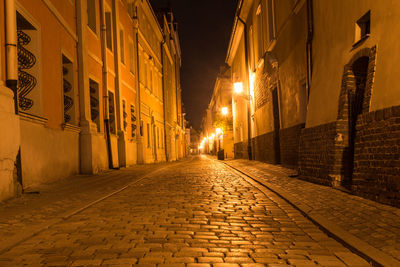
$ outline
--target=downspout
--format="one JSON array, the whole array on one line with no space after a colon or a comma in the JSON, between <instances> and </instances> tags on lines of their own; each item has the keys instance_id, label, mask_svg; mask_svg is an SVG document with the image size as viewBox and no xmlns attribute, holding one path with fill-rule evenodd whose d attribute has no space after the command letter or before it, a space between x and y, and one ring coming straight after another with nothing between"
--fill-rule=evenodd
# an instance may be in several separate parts
<instances>
[{"instance_id":1,"label":"downspout","mask_svg":"<svg viewBox=\"0 0 400 267\"><path fill-rule=\"evenodd\" d=\"M164 114L163 112L164 124L164 148L166 160L167 163L169 160L167 149L167 135L166 114L166 103L165 98L166 100L165 93L165 77L164 70L165 72L164 63L164 52L163 47L166 41L165 40L165 35L164 38L162 42L161 43L161 56L162 74L162 82L163 100L163 108Z\"/></svg>"},{"instance_id":2,"label":"downspout","mask_svg":"<svg viewBox=\"0 0 400 267\"><path fill-rule=\"evenodd\" d=\"M140 68L139 47L139 23L138 12L138 8L136 7L134 20L135 20L136 36L136 65L137 85L137 107L138 113L137 118L138 116L139 130L139 134L137 138L137 161L138 163L140 158L140 163L142 163L142 159L143 157L139 154L142 149L141 145L139 150L139 143L143 141L141 139L143 131L141 116L141 96L140 91L141 93L140 84ZM143 155L143 150L142 153Z\"/></svg>"},{"instance_id":3,"label":"downspout","mask_svg":"<svg viewBox=\"0 0 400 267\"><path fill-rule=\"evenodd\" d=\"M15 0L5 0L5 28L6 34L5 33L6 63L6 86L12 90L14 94L14 110L16 115L18 115L18 90L17 86L18 80L18 67L17 44L17 28L16 17Z\"/></svg>"},{"instance_id":4,"label":"downspout","mask_svg":"<svg viewBox=\"0 0 400 267\"><path fill-rule=\"evenodd\" d=\"M107 56L106 34L105 13L105 9L104 0L100 0L100 16L101 38L101 50L103 67L102 68L103 87L104 109L104 121L106 129L106 137L108 157L109 168L113 170L113 165L112 152L110 132L109 115L109 107L108 84Z\"/></svg>"},{"instance_id":5,"label":"downspout","mask_svg":"<svg viewBox=\"0 0 400 267\"><path fill-rule=\"evenodd\" d=\"M308 98L310 93L311 83L313 64L312 59L312 52L313 30L314 26L313 19L313 0L307 0L307 32L306 53L306 60L307 58L306 65L306 71L307 71L306 76L306 80L307 100Z\"/></svg>"},{"instance_id":6,"label":"downspout","mask_svg":"<svg viewBox=\"0 0 400 267\"><path fill-rule=\"evenodd\" d=\"M249 75L248 48L248 44L247 27L246 23L241 19L240 14L241 9L243 4L243 1L242 1L238 12L236 16L237 16L238 20L244 25L244 33L245 53L246 74L247 75L248 87L250 91L250 79ZM250 99L248 99L247 104L247 110L248 130L248 156L249 160L252 160L252 153L251 132L251 126L250 103Z\"/></svg>"},{"instance_id":7,"label":"downspout","mask_svg":"<svg viewBox=\"0 0 400 267\"><path fill-rule=\"evenodd\" d=\"M17 44L17 26L16 17L15 0L5 0L5 27L6 35L5 33L6 63L6 86L12 90L14 95L14 111L17 116L19 114L18 103L18 67ZM16 171L16 179L19 184L21 188L22 193L24 192L23 185L22 173L21 154L21 147L19 147L15 163Z\"/></svg>"}]
</instances>

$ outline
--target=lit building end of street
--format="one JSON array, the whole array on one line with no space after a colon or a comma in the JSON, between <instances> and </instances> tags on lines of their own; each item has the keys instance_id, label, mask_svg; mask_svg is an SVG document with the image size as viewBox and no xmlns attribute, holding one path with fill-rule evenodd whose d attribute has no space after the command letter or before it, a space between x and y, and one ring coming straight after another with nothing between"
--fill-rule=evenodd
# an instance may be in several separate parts
<instances>
[{"instance_id":1,"label":"lit building end of street","mask_svg":"<svg viewBox=\"0 0 400 267\"><path fill-rule=\"evenodd\" d=\"M203 0L0 0L0 266L121 266L182 267L363 266L400 266L400 66L400 46L396 38L400 33L400 1L363 0Z\"/></svg>"}]
</instances>

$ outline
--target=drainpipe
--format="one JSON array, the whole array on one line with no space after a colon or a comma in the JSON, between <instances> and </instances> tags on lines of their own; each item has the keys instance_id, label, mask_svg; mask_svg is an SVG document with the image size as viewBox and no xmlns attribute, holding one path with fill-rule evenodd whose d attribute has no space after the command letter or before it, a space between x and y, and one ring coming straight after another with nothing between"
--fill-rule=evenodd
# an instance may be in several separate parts
<instances>
[{"instance_id":1,"label":"drainpipe","mask_svg":"<svg viewBox=\"0 0 400 267\"><path fill-rule=\"evenodd\" d=\"M165 84L165 79L164 70L165 72L164 63L164 52L163 47L166 41L165 40L165 35L164 38L162 42L161 43L161 56L162 74L162 82L163 100L163 108L164 114L163 112L164 124L164 148L166 160L168 163L169 159L167 149L167 134L166 115L166 109Z\"/></svg>"},{"instance_id":2,"label":"drainpipe","mask_svg":"<svg viewBox=\"0 0 400 267\"><path fill-rule=\"evenodd\" d=\"M136 78L137 86L137 108L138 112L137 115L139 127L139 134L137 137L137 162L139 163L143 163L143 152L141 144L142 142L142 134L143 132L141 116L141 99L140 78L140 68L139 47L139 24L138 13L138 9L136 6L135 11L135 16L133 17L134 21L134 25L136 33L136 72L137 80Z\"/></svg>"},{"instance_id":3,"label":"drainpipe","mask_svg":"<svg viewBox=\"0 0 400 267\"><path fill-rule=\"evenodd\" d=\"M5 27L6 35L5 33L6 61L6 86L12 90L14 94L14 111L17 116L19 112L18 107L18 67L17 44L17 28L16 17L15 0L5 0ZM21 147L19 147L17 155L15 164L17 173L16 174L16 179L19 184L21 188L21 192L24 193L22 175L21 151Z\"/></svg>"},{"instance_id":4,"label":"drainpipe","mask_svg":"<svg viewBox=\"0 0 400 267\"><path fill-rule=\"evenodd\" d=\"M248 38L247 27L246 22L243 21L240 16L240 12L243 4L243 1L242 1L238 12L236 16L237 16L238 20L243 24L244 28L244 33L245 53L246 74L247 75L248 85L249 91L250 89L250 81L249 72L248 51ZM252 154L251 131L251 117L250 112L251 114L250 107L250 99L248 99L247 104L247 111L248 131L248 156L249 160L252 160Z\"/></svg>"},{"instance_id":5,"label":"drainpipe","mask_svg":"<svg viewBox=\"0 0 400 267\"><path fill-rule=\"evenodd\" d=\"M109 169L113 169L112 149L111 144L110 128L109 117L109 106L108 85L108 81L107 58L107 53L106 34L105 13L105 9L104 0L100 0L100 16L101 38L101 50L103 67L102 68L103 87L104 109L104 121L106 129L106 137L108 157Z\"/></svg>"},{"instance_id":6,"label":"drainpipe","mask_svg":"<svg viewBox=\"0 0 400 267\"><path fill-rule=\"evenodd\" d=\"M17 44L17 32L15 0L5 0L5 16L6 44L5 43L6 51L6 86L12 90L14 94L14 106L15 114L18 114L18 91L17 87L18 75L18 67Z\"/></svg>"},{"instance_id":7,"label":"drainpipe","mask_svg":"<svg viewBox=\"0 0 400 267\"><path fill-rule=\"evenodd\" d=\"M313 1L311 0L307 0L307 27L308 31L307 32L306 53L307 62L306 63L306 69L307 73L306 76L306 81L307 99L308 99L310 91L312 74L313 65L312 64L312 50L313 30L313 26L314 28L313 21Z\"/></svg>"}]
</instances>

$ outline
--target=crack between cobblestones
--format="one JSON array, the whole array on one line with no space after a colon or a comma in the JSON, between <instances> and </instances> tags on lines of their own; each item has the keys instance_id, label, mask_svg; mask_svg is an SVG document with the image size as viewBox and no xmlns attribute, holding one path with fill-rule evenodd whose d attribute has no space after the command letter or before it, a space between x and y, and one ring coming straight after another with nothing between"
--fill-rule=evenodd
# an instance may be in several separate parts
<instances>
[{"instance_id":1,"label":"crack between cobblestones","mask_svg":"<svg viewBox=\"0 0 400 267\"><path fill-rule=\"evenodd\" d=\"M121 188L116 190L111 193L96 200L91 202L84 206L71 212L67 212L57 218L51 220L46 223L41 224L30 228L28 233L24 233L18 234L14 236L7 240L2 240L0 247L0 255L1 255L22 243L30 239L48 229L58 223L62 222L75 215L78 214L100 202L105 200L123 191L146 178L166 169L167 169L181 164L185 162L180 162L175 164L158 169L144 175L140 178L136 180L129 183Z\"/></svg>"},{"instance_id":2,"label":"crack between cobblestones","mask_svg":"<svg viewBox=\"0 0 400 267\"><path fill-rule=\"evenodd\" d=\"M313 223L325 233L349 249L354 253L365 259L373 266L400 266L400 262L389 255L361 240L335 224L319 215L309 206L301 203L299 203L285 192L266 182L261 182L256 178L244 171L232 166L225 162L221 162L217 161L232 172L241 176L251 184L264 193L262 189L266 189L274 193L292 206Z\"/></svg>"}]
</instances>

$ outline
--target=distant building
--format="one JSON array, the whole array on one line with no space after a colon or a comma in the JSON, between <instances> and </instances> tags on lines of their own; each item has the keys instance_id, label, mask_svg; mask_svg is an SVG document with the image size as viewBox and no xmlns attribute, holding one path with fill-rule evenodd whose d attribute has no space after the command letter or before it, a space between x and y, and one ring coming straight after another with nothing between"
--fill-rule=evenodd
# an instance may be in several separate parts
<instances>
[{"instance_id":1,"label":"distant building","mask_svg":"<svg viewBox=\"0 0 400 267\"><path fill-rule=\"evenodd\" d=\"M110 168L118 168L135 164L174 160L185 155L184 118L182 111L179 70L181 65L176 23L169 21L173 14L163 14L163 20L175 27L172 32L159 22L148 0L141 1L123 0L50 1L28 0L0 0L0 17L5 18L0 21L0 43L2 48L0 55L0 122L3 129L0 134L0 200L16 195L19 191L41 183L80 173L91 174ZM174 76L166 75L163 59L165 39L173 44L169 66ZM174 134L165 129L166 106L174 105ZM166 140L178 140L174 143L175 157L167 157ZM164 94L173 94L175 100L173 104L164 102ZM172 84L169 88L163 88L166 83ZM13 89L18 99L14 102Z\"/></svg>"},{"instance_id":2,"label":"distant building","mask_svg":"<svg viewBox=\"0 0 400 267\"><path fill-rule=\"evenodd\" d=\"M215 154L220 150L224 150L224 154L226 158L233 158L234 156L233 144L232 103L232 88L230 78L231 77L230 68L226 66L222 66L216 80L213 92L207 111L206 115L203 119L204 124L202 130L202 135L206 141L202 144L208 147L208 152Z\"/></svg>"}]
</instances>

